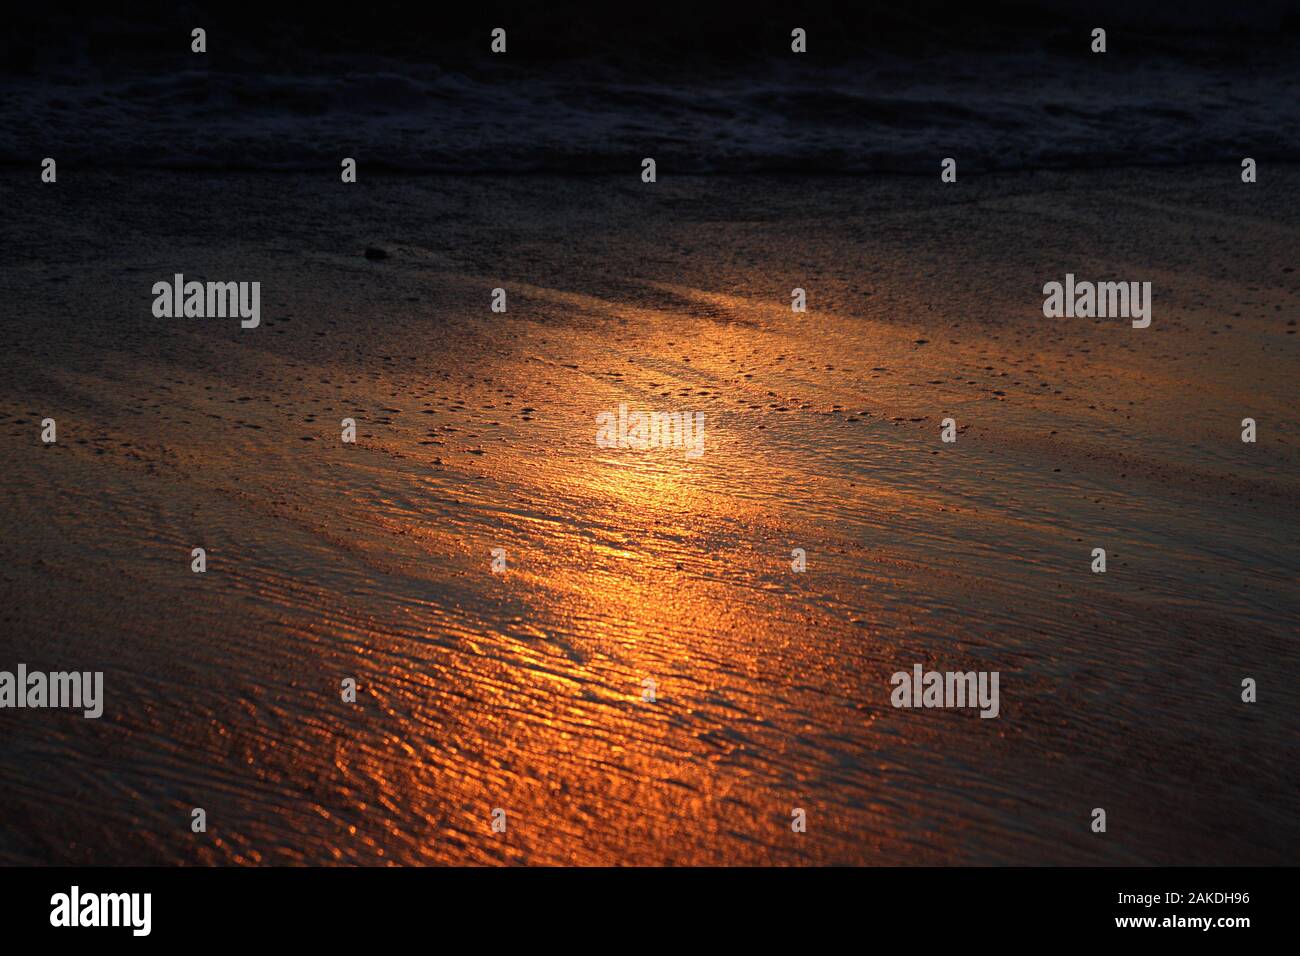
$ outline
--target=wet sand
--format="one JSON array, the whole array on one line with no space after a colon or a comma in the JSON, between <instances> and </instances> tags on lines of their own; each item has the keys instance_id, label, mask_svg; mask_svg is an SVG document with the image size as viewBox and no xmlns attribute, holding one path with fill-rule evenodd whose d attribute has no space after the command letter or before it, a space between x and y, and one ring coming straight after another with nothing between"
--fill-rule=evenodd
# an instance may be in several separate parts
<instances>
[{"instance_id":1,"label":"wet sand","mask_svg":"<svg viewBox=\"0 0 1300 956\"><path fill-rule=\"evenodd\" d=\"M345 188L334 175L61 173L58 189L28 189L29 170L5 170L1 326L0 666L105 671L105 715L0 710L0 863L1291 864L1300 850L1296 400L1300 167L1269 166L1253 187L1224 167L1003 174L947 186L932 178L620 177L371 176ZM1001 672L1001 714L891 708L889 675L916 665ZM1153 322L1043 318L1041 286L1065 276L1153 282ZM262 282L262 320L153 318L151 285L174 275ZM598 447L595 418L619 407L705 413L705 454ZM58 445L39 442L44 416L58 420ZM206 809L209 833L190 833L190 808ZM1107 808L1108 833L1089 832L1092 808ZM1259 703L1240 702L1243 677L1259 681ZM1107 549L1107 574L1089 572L1092 548ZM790 311L792 288L808 290L808 314ZM1238 439L1246 416L1259 422L1258 444ZM488 310L494 287L507 289L508 313ZM807 809L808 833L790 832L793 807ZM939 442L939 421L954 417L957 443ZM356 445L339 441L343 417L357 420ZM208 572L190 573L195 546L207 548ZM345 677L359 681L357 704L339 699ZM791 549L806 549L807 573L791 572ZM490 831L495 807L507 809L508 833ZM507 572L491 573L492 548L506 549Z\"/></svg>"}]
</instances>

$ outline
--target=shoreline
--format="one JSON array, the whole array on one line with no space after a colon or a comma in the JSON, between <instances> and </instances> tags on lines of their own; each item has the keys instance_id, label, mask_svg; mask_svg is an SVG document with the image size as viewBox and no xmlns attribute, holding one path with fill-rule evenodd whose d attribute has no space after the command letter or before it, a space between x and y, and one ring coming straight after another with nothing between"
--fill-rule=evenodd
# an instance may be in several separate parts
<instances>
[{"instance_id":1,"label":"shoreline","mask_svg":"<svg viewBox=\"0 0 1300 956\"><path fill-rule=\"evenodd\" d=\"M1 236L15 266L0 275L0 415L4 436L0 666L105 671L104 717L3 713L3 862L206 864L1148 864L1287 863L1300 845L1295 787L1300 561L1290 537L1300 500L1300 431L1295 404L1299 164L1242 186L1232 169L1011 174L959 180L664 176L652 193L635 178L385 176L386 189L250 175L70 173L53 188L17 188ZM1152 322L1043 319L1041 284L1069 273L1153 281ZM156 319L149 287L174 275L261 282L261 322ZM1000 716L890 706L890 674L917 668L1001 673ZM620 406L706 414L705 453L599 447L596 417ZM490 836L492 808L509 810L509 838ZM1237 699L1243 675L1260 679L1259 704ZM208 810L206 840L188 830L191 807ZM1112 817L1105 838L1087 830L1094 806ZM58 419L58 445L41 447L39 421ZM1261 422L1257 445L1238 439L1245 414ZM1089 573L1090 549L1106 546L1108 573ZM807 808L808 833L790 832L790 807ZM791 288L808 290L808 314L791 314ZM207 548L207 572L190 572L190 549ZM357 704L339 698L343 678L358 678ZM356 419L356 445L339 441L341 419ZM957 420L957 442L939 441L941 418ZM507 290L508 312L490 311L494 288ZM790 571L793 547L806 550L807 572ZM505 548L507 572L492 573L492 548Z\"/></svg>"}]
</instances>

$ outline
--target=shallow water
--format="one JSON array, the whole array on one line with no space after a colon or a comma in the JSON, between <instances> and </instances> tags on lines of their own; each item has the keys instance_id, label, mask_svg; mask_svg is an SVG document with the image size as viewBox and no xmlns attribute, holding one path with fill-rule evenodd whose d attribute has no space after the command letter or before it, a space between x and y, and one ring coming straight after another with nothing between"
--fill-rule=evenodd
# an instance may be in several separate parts
<instances>
[{"instance_id":1,"label":"shallow water","mask_svg":"<svg viewBox=\"0 0 1300 956\"><path fill-rule=\"evenodd\" d=\"M522 6L507 14L515 44L510 55L487 56L482 21L403 9L335 20L324 12L280 30L230 11L213 15L211 54L189 54L185 15L170 10L139 17L15 11L0 71L9 94L0 103L0 163L26 167L37 150L77 169L338 170L337 143L360 161L363 177L381 169L415 173L623 173L653 154L666 175L801 172L938 174L940 157L959 156L963 172L1241 161L1243 149L1262 162L1293 158L1300 147L1300 121L1293 111L1300 46L1283 1L1234 10L1139 11L1124 3L1083 15L1069 4L1036 18L1022 2L1009 9L928 10L919 5L863 4L839 11L834 25L807 11L808 54L791 54L787 9L662 8L631 31L615 15L576 17ZM1109 25L1111 48L1104 56L1089 53L1091 22ZM1243 38L1242 20L1256 32Z\"/></svg>"}]
</instances>

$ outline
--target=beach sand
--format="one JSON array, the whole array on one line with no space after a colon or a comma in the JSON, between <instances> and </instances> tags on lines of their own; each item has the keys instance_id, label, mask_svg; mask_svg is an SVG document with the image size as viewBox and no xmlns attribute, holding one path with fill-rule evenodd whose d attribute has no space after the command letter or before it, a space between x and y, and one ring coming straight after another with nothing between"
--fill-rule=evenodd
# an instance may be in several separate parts
<instances>
[{"instance_id":1,"label":"beach sand","mask_svg":"<svg viewBox=\"0 0 1300 956\"><path fill-rule=\"evenodd\" d=\"M0 863L1294 864L1300 844L1297 342L1300 167L1268 165L1252 187L1225 166L1010 173L983 177L679 177L429 176L308 174L61 171L58 188L29 188L30 169L6 169L1 276L0 668L103 670L106 713L0 710ZM892 708L890 675L913 667L1000 672L1000 714ZM1042 285L1066 275L1153 283L1151 328L1116 319L1044 318ZM179 271L189 279L261 281L262 323L153 317L151 286ZM599 447L595 416L620 407L705 414L705 454ZM58 445L40 443L42 418L57 420ZM1107 549L1107 574L1090 573L1092 548ZM1094 807L1107 809L1108 833L1089 831ZM1259 703L1240 701L1245 677L1259 681ZM1242 418L1258 421L1258 443L1240 441ZM791 809L807 810L808 833L791 832ZM207 811L208 833L190 832L193 807ZM508 312L489 311L493 288L507 290ZM791 312L793 288L807 289L808 313ZM190 549L202 546L209 570L192 574ZM940 442L940 420L952 416L958 442ZM508 832L491 832L492 809L507 810ZM340 681L358 681L357 703L341 701ZM339 441L345 417L358 423L354 446ZM505 548L507 572L491 573L492 548ZM807 572L791 571L793 548L806 550Z\"/></svg>"}]
</instances>

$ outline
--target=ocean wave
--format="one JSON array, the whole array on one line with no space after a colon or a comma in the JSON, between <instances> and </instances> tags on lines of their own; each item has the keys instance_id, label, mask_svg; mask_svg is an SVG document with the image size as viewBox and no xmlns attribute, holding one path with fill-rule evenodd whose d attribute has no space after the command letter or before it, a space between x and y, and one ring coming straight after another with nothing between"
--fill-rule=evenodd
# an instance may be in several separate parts
<instances>
[{"instance_id":1,"label":"ocean wave","mask_svg":"<svg viewBox=\"0 0 1300 956\"><path fill-rule=\"evenodd\" d=\"M824 65L795 56L737 70L661 72L598 60L531 69L513 64L466 72L398 59L345 56L286 73L239 69L136 70L111 77L88 67L7 80L10 94L0 106L0 163L27 165L51 154L66 163L101 167L298 170L336 168L344 155L356 158L362 170L459 173L639 173L642 157L655 157L660 175L771 172L934 172L941 157L955 156L962 171L1110 164L1148 165L1300 157L1300 117L1293 108L1300 62L1293 45L1261 51L1246 65L1206 56L1144 56L1141 61L1051 58L1041 53L964 54L940 59L893 56Z\"/></svg>"}]
</instances>

